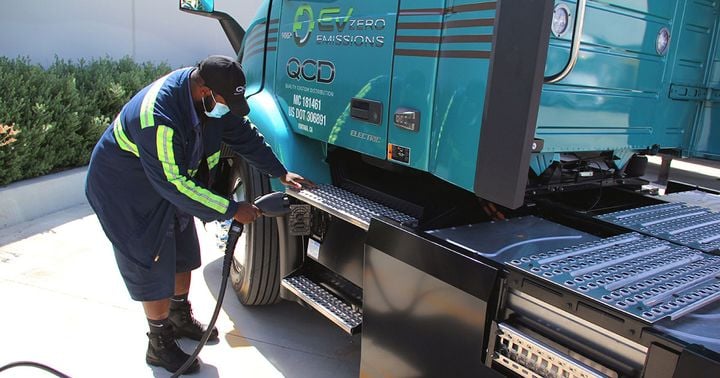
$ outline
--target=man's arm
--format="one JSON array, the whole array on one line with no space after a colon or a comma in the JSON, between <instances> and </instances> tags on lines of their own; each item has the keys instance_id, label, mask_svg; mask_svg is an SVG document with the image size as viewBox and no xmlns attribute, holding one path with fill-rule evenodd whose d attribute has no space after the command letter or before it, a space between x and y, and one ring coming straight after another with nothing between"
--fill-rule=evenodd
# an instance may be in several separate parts
<instances>
[{"instance_id":1,"label":"man's arm","mask_svg":"<svg viewBox=\"0 0 720 378\"><path fill-rule=\"evenodd\" d=\"M256 168L262 172L272 177L282 177L288 173L287 169L283 165L254 125L245 117L241 118L233 116L228 116L215 122L223 122L223 130L222 139L233 151L239 154L247 161Z\"/></svg>"},{"instance_id":2,"label":"man's arm","mask_svg":"<svg viewBox=\"0 0 720 378\"><path fill-rule=\"evenodd\" d=\"M182 139L172 127L163 125L145 128L141 130L138 146L140 160L147 177L157 192L163 197L185 212L206 221L230 219L237 212L238 204L212 192L195 181L187 173L187 168L184 163L185 159Z\"/></svg>"},{"instance_id":3,"label":"man's arm","mask_svg":"<svg viewBox=\"0 0 720 378\"><path fill-rule=\"evenodd\" d=\"M311 188L315 186L313 182L295 173L288 171L280 161L255 126L251 123L247 117L239 118L230 115L231 123L224 119L223 130L223 141L255 167L262 172L270 176L279 178L282 184L297 190L301 189L304 187ZM239 123L233 121L239 120Z\"/></svg>"}]
</instances>

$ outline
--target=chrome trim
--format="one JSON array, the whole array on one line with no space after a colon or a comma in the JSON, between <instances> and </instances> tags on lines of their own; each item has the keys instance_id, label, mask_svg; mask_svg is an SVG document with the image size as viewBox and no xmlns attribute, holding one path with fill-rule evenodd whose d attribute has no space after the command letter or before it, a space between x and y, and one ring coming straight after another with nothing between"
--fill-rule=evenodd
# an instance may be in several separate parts
<instances>
[{"instance_id":1,"label":"chrome trim","mask_svg":"<svg viewBox=\"0 0 720 378\"><path fill-rule=\"evenodd\" d=\"M554 75L546 76L544 80L545 84L551 84L556 83L566 78L572 71L577 63L584 25L586 5L587 0L578 0L577 4L576 15L574 23L570 55L567 64L561 71Z\"/></svg>"},{"instance_id":2,"label":"chrome trim","mask_svg":"<svg viewBox=\"0 0 720 378\"><path fill-rule=\"evenodd\" d=\"M501 347L492 359L509 368L514 372L526 378L532 378L546 376L552 376L574 378L590 378L617 377L617 374L613 372L607 375L541 342L502 322L498 327L498 343ZM510 360L510 364L502 359L503 356Z\"/></svg>"},{"instance_id":3,"label":"chrome trim","mask_svg":"<svg viewBox=\"0 0 720 378\"><path fill-rule=\"evenodd\" d=\"M497 355L493 357L493 361L498 363L513 372L524 378L544 378L518 363L503 355Z\"/></svg>"}]
</instances>

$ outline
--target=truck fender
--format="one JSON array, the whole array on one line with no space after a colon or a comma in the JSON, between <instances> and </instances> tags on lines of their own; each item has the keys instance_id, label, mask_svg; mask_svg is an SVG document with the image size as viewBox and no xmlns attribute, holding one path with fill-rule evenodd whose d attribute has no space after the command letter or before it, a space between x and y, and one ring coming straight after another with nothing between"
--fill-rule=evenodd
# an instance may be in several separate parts
<instances>
[{"instance_id":1,"label":"truck fender","mask_svg":"<svg viewBox=\"0 0 720 378\"><path fill-rule=\"evenodd\" d=\"M256 126L272 149L288 170L299 174L317 184L330 183L330 169L325 160L326 156L326 148L325 144L300 135L293 132L290 126L274 96L264 90L247 98L251 111L248 116L252 123ZM272 179L271 184L273 190L284 190L283 185L276 179Z\"/></svg>"}]
</instances>

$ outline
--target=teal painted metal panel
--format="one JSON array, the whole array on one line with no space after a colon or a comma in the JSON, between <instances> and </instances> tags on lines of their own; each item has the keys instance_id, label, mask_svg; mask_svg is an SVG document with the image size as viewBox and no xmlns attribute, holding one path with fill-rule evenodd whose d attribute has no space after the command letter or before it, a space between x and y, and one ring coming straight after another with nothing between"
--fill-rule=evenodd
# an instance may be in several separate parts
<instances>
[{"instance_id":1,"label":"teal painted metal panel","mask_svg":"<svg viewBox=\"0 0 720 378\"><path fill-rule=\"evenodd\" d=\"M720 30L716 27L714 45L714 51L711 59L709 60L708 71L706 75L707 79L705 85L709 92L708 100L704 102L701 116L695 127L695 131L691 154L697 157L707 158L715 160L720 160Z\"/></svg>"},{"instance_id":2,"label":"teal painted metal panel","mask_svg":"<svg viewBox=\"0 0 720 378\"><path fill-rule=\"evenodd\" d=\"M243 69L246 77L246 90L245 92L247 96L257 93L262 89L264 79L263 75L265 63L265 55L266 51L273 51L277 41L277 36L272 36L267 39L268 25L267 17L268 13L268 2L264 2L259 8L253 21L248 28L241 48Z\"/></svg>"},{"instance_id":3,"label":"teal painted metal panel","mask_svg":"<svg viewBox=\"0 0 720 378\"><path fill-rule=\"evenodd\" d=\"M300 2L286 1L270 10L265 68L265 86L273 89L282 116L293 133L309 137L300 140L333 144L379 158L388 159L388 145L405 146L410 153L407 161L389 160L431 173L466 190L472 190L492 46L495 2L474 0L352 1L313 0ZM701 103L671 95L671 86L704 87L709 76L719 84L720 68L708 72L707 60L717 19L717 3L709 0L589 0L579 60L573 72L561 83L544 86L536 136L546 141L542 157L532 161L533 171L546 167L562 152L617 150L622 165L632 151L653 147L686 147ZM384 104L380 126L350 118L350 98L373 99ZM551 38L546 74L556 73L568 58L572 28L565 35ZM419 130L412 131L394 126L393 115L401 107L420 112ZM709 126L697 128L696 151L715 151L716 130ZM663 27L673 35L667 56L656 52L656 37ZM718 111L713 104L707 107L700 125L713 125ZM557 0L575 12L575 1ZM250 78L255 78L259 64L252 64ZM712 63L720 67L720 55Z\"/></svg>"},{"instance_id":4,"label":"teal painted metal panel","mask_svg":"<svg viewBox=\"0 0 720 378\"><path fill-rule=\"evenodd\" d=\"M678 11L683 13L678 16L679 22L673 33L679 33L678 40L678 47L675 52L672 76L672 84L678 84L701 88L706 87L713 36L716 32L718 12L718 3L711 0L689 0L684 4L679 4ZM682 101L666 99L666 106L663 110L667 116L671 117L676 114L685 114L688 121L694 127L700 120L702 101ZM691 149L693 129L683 127L680 146L685 154L689 153Z\"/></svg>"},{"instance_id":5,"label":"teal painted metal panel","mask_svg":"<svg viewBox=\"0 0 720 378\"><path fill-rule=\"evenodd\" d=\"M267 56L265 68L266 85L270 88L274 88L276 75L277 57L277 53L280 36L280 30L279 25L281 10L280 3L277 1L272 1L272 6L270 10L268 23L269 23L267 38L269 39L268 48L266 52Z\"/></svg>"},{"instance_id":6,"label":"teal painted metal panel","mask_svg":"<svg viewBox=\"0 0 720 378\"><path fill-rule=\"evenodd\" d=\"M698 157L707 158L715 160L720 160L720 103L715 102L713 103L707 103L703 111L703 115L697 127L698 129L692 155Z\"/></svg>"},{"instance_id":7,"label":"teal painted metal panel","mask_svg":"<svg viewBox=\"0 0 720 378\"><path fill-rule=\"evenodd\" d=\"M614 1L602 2L589 0L580 56L574 71L564 80L555 85L546 85L543 92L536 136L545 140L545 152L555 152L642 149L657 145L668 148L684 147L696 116L698 103L690 101L675 101L669 97L671 84L681 83L697 85L702 82L704 62L709 50L709 38L717 16L715 3L703 0L659 1ZM546 73L551 75L563 66L568 56L572 29L559 38L552 38ZM663 27L671 31L672 37L668 56L661 56L656 50L657 35ZM571 10L575 10L575 2L566 2Z\"/></svg>"},{"instance_id":8,"label":"teal painted metal panel","mask_svg":"<svg viewBox=\"0 0 720 378\"><path fill-rule=\"evenodd\" d=\"M539 176L543 172L550 167L553 162L560 161L561 155L558 153L536 153L532 155L530 162L530 167L535 174Z\"/></svg>"},{"instance_id":9,"label":"teal painted metal panel","mask_svg":"<svg viewBox=\"0 0 720 378\"><path fill-rule=\"evenodd\" d=\"M654 144L654 117L661 95L666 64L665 59L657 54L655 47L655 39L660 28L668 26L671 13L670 2L654 1L654 8L637 1L612 2L608 4L588 0L588 6L581 50L577 65L571 74L557 85L546 85L543 92L536 136L545 140L544 152L564 152L604 150L622 148L644 148ZM551 39L546 75L559 71L567 60L573 30L569 30L564 36ZM575 10L575 3L567 2L570 9Z\"/></svg>"},{"instance_id":10,"label":"teal painted metal panel","mask_svg":"<svg viewBox=\"0 0 720 378\"><path fill-rule=\"evenodd\" d=\"M329 167L325 161L325 153L322 143L315 141L292 132L287 119L280 110L280 106L272 94L265 90L256 94L248 99L251 111L248 117L255 124L275 153L288 170L296 172L317 183L331 183ZM271 183L274 190L284 190L284 186L275 178Z\"/></svg>"},{"instance_id":11,"label":"teal painted metal panel","mask_svg":"<svg viewBox=\"0 0 720 378\"><path fill-rule=\"evenodd\" d=\"M493 35L496 3L492 1L455 0L452 5L454 11L444 15L443 37L466 38L473 38L475 42L467 43L444 42L441 44L430 146L429 169L434 175L465 189L472 191L474 185L478 147L487 88L488 72L492 48L491 42L484 42Z\"/></svg>"},{"instance_id":12,"label":"teal painted metal panel","mask_svg":"<svg viewBox=\"0 0 720 378\"><path fill-rule=\"evenodd\" d=\"M438 55L443 35L441 26L446 5L446 0L401 0L398 12L398 20L393 63L393 73L392 90L389 110L390 122L388 133L388 160L427 172L429 159L431 126L433 119L433 105L435 101L435 85L437 78L439 56ZM419 112L419 124L416 131L394 125L394 113L402 110ZM392 146L399 146L407 150L407 156L394 156Z\"/></svg>"},{"instance_id":13,"label":"teal painted metal panel","mask_svg":"<svg viewBox=\"0 0 720 378\"><path fill-rule=\"evenodd\" d=\"M605 2L610 6L632 11L669 20L672 16L675 9L676 0L612 0Z\"/></svg>"},{"instance_id":14,"label":"teal painted metal panel","mask_svg":"<svg viewBox=\"0 0 720 378\"><path fill-rule=\"evenodd\" d=\"M606 93L602 96L581 91L574 93L567 90L544 90L538 122L540 126L535 135L545 141L544 152L568 152L604 150L609 146L630 146L635 149L647 147L646 140L652 136L653 132L652 126L654 114L645 110L655 105L657 99L652 96L631 96L623 92Z\"/></svg>"},{"instance_id":15,"label":"teal painted metal panel","mask_svg":"<svg viewBox=\"0 0 720 378\"><path fill-rule=\"evenodd\" d=\"M275 90L283 112L287 116L294 131L303 135L379 158L386 158L390 75L397 8L397 3L378 0L357 2L316 0L303 2L288 1L283 2L279 26L280 38L278 43ZM351 98L358 98L380 102L383 108L378 124L362 121L351 117Z\"/></svg>"},{"instance_id":16,"label":"teal painted metal panel","mask_svg":"<svg viewBox=\"0 0 720 378\"><path fill-rule=\"evenodd\" d=\"M243 60L243 66L244 70L253 72L257 75L264 72L264 80L257 93L249 96L248 101L251 111L248 117L263 135L270 146L288 170L298 173L318 183L331 183L329 167L325 161L326 155L325 145L320 142L306 138L293 132L290 125L290 121L281 110L281 106L273 91L276 80L277 45L279 37L280 1L274 1L272 9L267 9L269 2L265 1L252 24L267 23L265 57L264 61L258 58L263 54L253 54L247 61ZM278 179L272 179L271 184L273 190L283 191L285 189ZM259 77L249 73L247 77L248 86L255 85L255 78ZM246 36L246 42L252 36L249 32ZM244 58L248 59L245 53Z\"/></svg>"},{"instance_id":17,"label":"teal painted metal panel","mask_svg":"<svg viewBox=\"0 0 720 378\"><path fill-rule=\"evenodd\" d=\"M677 49L676 62L673 74L673 83L702 86L707 68L708 53L710 49L717 12L717 5L714 1L698 0L690 0L684 10L681 27L678 38L678 46L683 47Z\"/></svg>"}]
</instances>

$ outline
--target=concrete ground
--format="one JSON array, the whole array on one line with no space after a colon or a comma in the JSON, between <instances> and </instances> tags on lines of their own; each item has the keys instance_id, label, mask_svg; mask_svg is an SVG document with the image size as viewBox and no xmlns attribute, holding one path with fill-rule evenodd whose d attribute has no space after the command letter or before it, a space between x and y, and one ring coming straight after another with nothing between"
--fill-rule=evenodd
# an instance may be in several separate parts
<instances>
[{"instance_id":1,"label":"concrete ground","mask_svg":"<svg viewBox=\"0 0 720 378\"><path fill-rule=\"evenodd\" d=\"M72 377L170 377L164 369L147 366L144 360L147 324L140 305L130 299L115 265L112 250L89 206L80 205L47 216L39 220L0 229L0 290L2 297L0 316L0 366L19 360L31 360L51 366ZM357 377L359 370L360 336L349 336L318 314L295 303L286 302L264 307L243 307L229 286L217 324L220 334L219 344L205 346L200 356L204 366L195 377ZM190 295L196 317L202 322L208 323L214 308L221 275L222 254L215 245L213 229L200 232L204 265L194 274ZM49 377L44 371L21 367L4 372L2 377ZM195 348L196 342L184 339L180 345L188 354Z\"/></svg>"},{"instance_id":2,"label":"concrete ground","mask_svg":"<svg viewBox=\"0 0 720 378\"><path fill-rule=\"evenodd\" d=\"M701 159L685 158L687 159L673 159L671 165L669 179L675 181L689 184L713 190L720 191L720 161ZM660 169L661 159L658 157L650 157L647 172L644 178L652 182L657 180Z\"/></svg>"}]
</instances>

